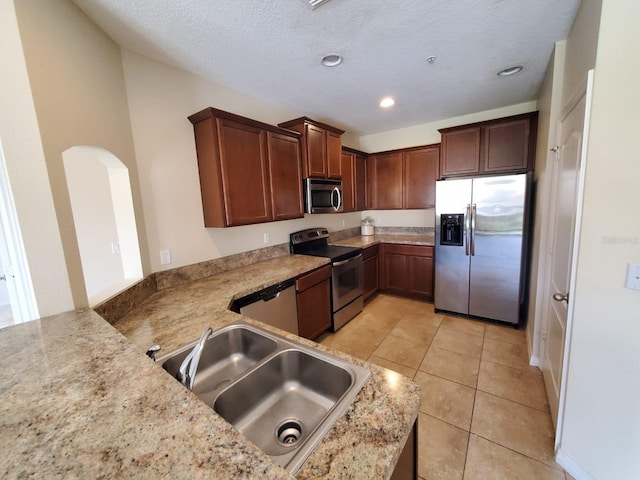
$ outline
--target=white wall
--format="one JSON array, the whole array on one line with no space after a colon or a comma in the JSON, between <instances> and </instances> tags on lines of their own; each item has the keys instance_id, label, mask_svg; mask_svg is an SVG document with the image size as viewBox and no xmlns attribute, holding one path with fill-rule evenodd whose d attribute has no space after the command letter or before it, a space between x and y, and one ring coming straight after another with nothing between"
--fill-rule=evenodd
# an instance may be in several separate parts
<instances>
[{"instance_id":1,"label":"white wall","mask_svg":"<svg viewBox=\"0 0 640 480\"><path fill-rule=\"evenodd\" d=\"M116 284L123 284L124 273L120 254L112 254L111 243L118 243L118 235L113 206L109 176L107 169L91 152L86 151L87 147L75 147L64 153L64 162L74 220L81 258L87 294L90 298Z\"/></svg>"},{"instance_id":2,"label":"white wall","mask_svg":"<svg viewBox=\"0 0 640 480\"><path fill-rule=\"evenodd\" d=\"M29 267L40 315L49 315L73 308L72 296L59 232L39 129L13 2L4 0L0 4L0 43L2 50L0 57L0 70L2 74L2 87L0 91L0 139L6 163L25 249L29 260Z\"/></svg>"},{"instance_id":3,"label":"white wall","mask_svg":"<svg viewBox=\"0 0 640 480\"><path fill-rule=\"evenodd\" d=\"M471 114L418 125L401 129L394 130L360 137L358 148L368 153L372 153L401 148L431 144L440 143L440 134L437 129L444 128L498 118L535 111L537 107L536 102L527 102L520 104Z\"/></svg>"},{"instance_id":4,"label":"white wall","mask_svg":"<svg viewBox=\"0 0 640 480\"><path fill-rule=\"evenodd\" d=\"M272 124L301 116L300 112L291 111L266 103L127 50L122 51L134 142L139 172L152 270L157 271L208 260L241 252L289 242L289 233L308 227L325 226L333 231L360 225L360 213L333 215L308 215L302 220L292 220L229 228L204 228L193 127L186 117L209 106ZM160 266L159 250L171 249L172 264ZM264 244L264 233L269 233L270 243Z\"/></svg>"},{"instance_id":5,"label":"white wall","mask_svg":"<svg viewBox=\"0 0 640 480\"><path fill-rule=\"evenodd\" d=\"M640 16L640 2L633 0L603 1L595 69L594 90L588 148L585 193L575 293L575 312L569 358L565 411L559 457L565 464L578 467L577 478L610 479L640 478L640 341L640 292L623 288L628 261L640 263L640 220L637 212L640 201L640 156L636 143L639 128L638 113L640 106L637 89L640 84L640 65L637 54L640 37L637 21Z\"/></svg>"},{"instance_id":6,"label":"white wall","mask_svg":"<svg viewBox=\"0 0 640 480\"><path fill-rule=\"evenodd\" d=\"M129 169L133 186L133 196L142 249L146 248L137 182L137 169L134 154L120 49L107 35L94 24L70 0L19 0L15 4L19 28L46 162L50 185L63 244L65 260L75 306L80 307L88 304L61 153L76 145L90 145L103 148L118 157ZM34 261L42 261L38 256Z\"/></svg>"}]
</instances>

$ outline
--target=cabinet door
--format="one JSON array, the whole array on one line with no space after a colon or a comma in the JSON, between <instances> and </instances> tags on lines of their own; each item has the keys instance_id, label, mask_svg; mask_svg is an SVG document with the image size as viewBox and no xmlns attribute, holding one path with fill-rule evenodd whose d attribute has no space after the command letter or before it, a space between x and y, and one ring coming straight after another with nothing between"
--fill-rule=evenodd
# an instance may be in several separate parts
<instances>
[{"instance_id":1,"label":"cabinet door","mask_svg":"<svg viewBox=\"0 0 640 480\"><path fill-rule=\"evenodd\" d=\"M341 168L342 148L341 135L335 133L330 131L326 131L326 151L327 173L327 177L337 179L341 178Z\"/></svg>"},{"instance_id":2,"label":"cabinet door","mask_svg":"<svg viewBox=\"0 0 640 480\"><path fill-rule=\"evenodd\" d=\"M433 258L424 256L408 256L407 264L408 268L407 277L407 290L410 295L428 299L433 299Z\"/></svg>"},{"instance_id":3,"label":"cabinet door","mask_svg":"<svg viewBox=\"0 0 640 480\"><path fill-rule=\"evenodd\" d=\"M429 246L390 244L384 244L382 250L382 259L383 265L381 290L402 295L416 297L429 300L433 300L433 247Z\"/></svg>"},{"instance_id":4,"label":"cabinet door","mask_svg":"<svg viewBox=\"0 0 640 480\"><path fill-rule=\"evenodd\" d=\"M296 281L298 322L299 336L309 339L314 340L331 327L332 310L331 309L331 266L327 265L301 277Z\"/></svg>"},{"instance_id":5,"label":"cabinet door","mask_svg":"<svg viewBox=\"0 0 640 480\"><path fill-rule=\"evenodd\" d=\"M303 217L302 192L302 181L300 143L297 138L272 132L267 132L270 181L272 208L274 220L283 220Z\"/></svg>"},{"instance_id":6,"label":"cabinet door","mask_svg":"<svg viewBox=\"0 0 640 480\"><path fill-rule=\"evenodd\" d=\"M435 146L417 150L411 150L404 153L404 208L410 209L429 208L435 208L435 182L438 177L439 159L439 147Z\"/></svg>"},{"instance_id":7,"label":"cabinet door","mask_svg":"<svg viewBox=\"0 0 640 480\"><path fill-rule=\"evenodd\" d=\"M343 194L342 198L343 204L343 212L350 212L355 211L356 207L355 162L355 155L350 153L344 152L342 155L342 164L341 168L342 174L342 190Z\"/></svg>"},{"instance_id":8,"label":"cabinet door","mask_svg":"<svg viewBox=\"0 0 640 480\"><path fill-rule=\"evenodd\" d=\"M363 155L356 155L355 160L355 171L356 205L356 210L361 211L365 210L367 207L367 191L366 168L366 157Z\"/></svg>"},{"instance_id":9,"label":"cabinet door","mask_svg":"<svg viewBox=\"0 0 640 480\"><path fill-rule=\"evenodd\" d=\"M454 175L475 174L480 172L480 126L471 128L442 133L442 152L440 173L442 177Z\"/></svg>"},{"instance_id":10,"label":"cabinet door","mask_svg":"<svg viewBox=\"0 0 640 480\"><path fill-rule=\"evenodd\" d=\"M266 133L262 129L224 119L217 119L221 168L222 172L226 220L227 226L243 225L264 222L272 220L268 174L268 170L266 146Z\"/></svg>"},{"instance_id":11,"label":"cabinet door","mask_svg":"<svg viewBox=\"0 0 640 480\"><path fill-rule=\"evenodd\" d=\"M376 155L372 157L368 167L373 170L369 178L373 182L370 186L372 190L371 195L371 203L370 208L375 209L401 209L403 205L403 169L402 152L393 152L389 153Z\"/></svg>"},{"instance_id":12,"label":"cabinet door","mask_svg":"<svg viewBox=\"0 0 640 480\"><path fill-rule=\"evenodd\" d=\"M406 293L407 287L407 256L401 253L397 253L387 247L387 245L384 245L382 259L383 263L382 274L382 289L389 292L401 294Z\"/></svg>"},{"instance_id":13,"label":"cabinet door","mask_svg":"<svg viewBox=\"0 0 640 480\"><path fill-rule=\"evenodd\" d=\"M363 288L364 292L363 299L366 301L377 293L379 289L379 247L377 246L369 247L363 251L363 273L364 281Z\"/></svg>"},{"instance_id":14,"label":"cabinet door","mask_svg":"<svg viewBox=\"0 0 640 480\"><path fill-rule=\"evenodd\" d=\"M307 169L309 176L325 178L327 177L327 164L326 160L327 156L326 130L311 124L305 124L306 136L306 147Z\"/></svg>"},{"instance_id":15,"label":"cabinet door","mask_svg":"<svg viewBox=\"0 0 640 480\"><path fill-rule=\"evenodd\" d=\"M529 166L529 151L530 119L527 118L519 120L491 125L484 127L484 171L488 173L495 173L521 171L525 171Z\"/></svg>"},{"instance_id":16,"label":"cabinet door","mask_svg":"<svg viewBox=\"0 0 640 480\"><path fill-rule=\"evenodd\" d=\"M417 436L418 426L418 420L416 419L402 452L395 467L390 480L407 480L412 479L414 480L418 478L418 440Z\"/></svg>"}]
</instances>

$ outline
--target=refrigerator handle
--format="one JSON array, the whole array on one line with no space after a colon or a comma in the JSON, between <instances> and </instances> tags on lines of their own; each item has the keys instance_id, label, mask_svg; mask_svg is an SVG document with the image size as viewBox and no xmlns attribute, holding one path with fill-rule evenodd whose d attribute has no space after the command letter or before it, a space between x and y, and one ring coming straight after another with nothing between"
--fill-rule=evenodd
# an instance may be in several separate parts
<instances>
[{"instance_id":1,"label":"refrigerator handle","mask_svg":"<svg viewBox=\"0 0 640 480\"><path fill-rule=\"evenodd\" d=\"M475 256L475 241L476 219L477 205L474 203L472 207L471 218L471 252L471 256Z\"/></svg>"},{"instance_id":2,"label":"refrigerator handle","mask_svg":"<svg viewBox=\"0 0 640 480\"><path fill-rule=\"evenodd\" d=\"M470 227L471 205L467 204L466 208L465 221L465 230L466 234L465 245L465 255L468 256L470 255Z\"/></svg>"}]
</instances>

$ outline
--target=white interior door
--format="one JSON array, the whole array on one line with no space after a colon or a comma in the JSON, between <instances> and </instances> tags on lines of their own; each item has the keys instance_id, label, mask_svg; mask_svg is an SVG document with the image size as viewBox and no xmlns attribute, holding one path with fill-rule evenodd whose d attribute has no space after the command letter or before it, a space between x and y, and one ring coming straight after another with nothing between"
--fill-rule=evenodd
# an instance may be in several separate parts
<instances>
[{"instance_id":1,"label":"white interior door","mask_svg":"<svg viewBox=\"0 0 640 480\"><path fill-rule=\"evenodd\" d=\"M576 227L579 211L581 161L583 150L586 98L584 94L569 112L560 122L558 128L558 144L553 171L551 208L549 220L550 224L549 265L544 319L546 324L543 328L543 355L542 370L554 425L557 425L567 330L567 324L571 314L571 300L573 260Z\"/></svg>"}]
</instances>

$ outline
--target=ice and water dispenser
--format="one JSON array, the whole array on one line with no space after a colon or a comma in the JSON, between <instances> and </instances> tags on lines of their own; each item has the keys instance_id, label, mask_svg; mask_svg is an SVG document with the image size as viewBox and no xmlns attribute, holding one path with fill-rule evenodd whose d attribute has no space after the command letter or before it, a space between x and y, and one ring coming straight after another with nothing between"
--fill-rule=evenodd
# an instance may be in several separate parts
<instances>
[{"instance_id":1,"label":"ice and water dispenser","mask_svg":"<svg viewBox=\"0 0 640 480\"><path fill-rule=\"evenodd\" d=\"M440 235L440 245L458 246L463 246L464 224L464 214L441 214Z\"/></svg>"}]
</instances>

